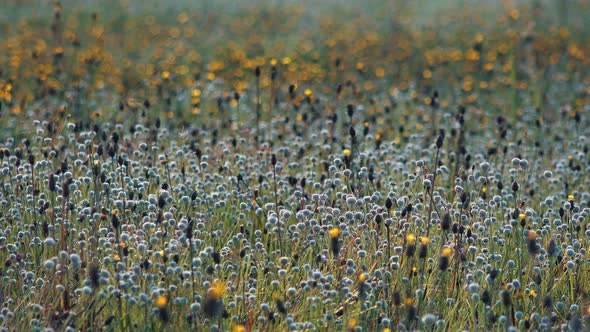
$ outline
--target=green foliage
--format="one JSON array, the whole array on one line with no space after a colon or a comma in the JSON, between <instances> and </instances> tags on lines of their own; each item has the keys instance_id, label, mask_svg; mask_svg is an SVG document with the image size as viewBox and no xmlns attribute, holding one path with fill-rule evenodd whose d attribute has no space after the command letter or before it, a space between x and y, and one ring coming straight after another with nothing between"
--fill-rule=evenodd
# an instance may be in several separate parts
<instances>
[{"instance_id":1,"label":"green foliage","mask_svg":"<svg viewBox=\"0 0 590 332\"><path fill-rule=\"evenodd\" d=\"M139 330L256 331L313 330L327 331L586 330L590 327L590 185L589 170L590 44L583 17L586 1L570 1L556 9L552 2L477 3L373 0L364 6L354 1L189 2L109 1L97 5L68 1L41 5L28 1L12 1L1 9L0 88L0 330Z\"/></svg>"}]
</instances>

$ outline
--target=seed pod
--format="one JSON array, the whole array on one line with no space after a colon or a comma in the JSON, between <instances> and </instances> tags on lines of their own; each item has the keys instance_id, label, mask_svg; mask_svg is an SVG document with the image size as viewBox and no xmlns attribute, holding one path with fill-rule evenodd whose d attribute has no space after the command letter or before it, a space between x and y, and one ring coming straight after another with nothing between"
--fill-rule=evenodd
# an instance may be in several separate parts
<instances>
[{"instance_id":1,"label":"seed pod","mask_svg":"<svg viewBox=\"0 0 590 332\"><path fill-rule=\"evenodd\" d=\"M460 233L458 234L462 234L464 233L466 228L465 227L464 225L460 225L459 228L458 232Z\"/></svg>"},{"instance_id":2,"label":"seed pod","mask_svg":"<svg viewBox=\"0 0 590 332\"><path fill-rule=\"evenodd\" d=\"M118 229L118 228L120 225L120 221L117 215L118 214L114 214L113 213L111 222L114 229Z\"/></svg>"},{"instance_id":3,"label":"seed pod","mask_svg":"<svg viewBox=\"0 0 590 332\"><path fill-rule=\"evenodd\" d=\"M512 301L510 292L506 290L504 290L501 292L502 302L504 306L508 306L512 304Z\"/></svg>"},{"instance_id":4,"label":"seed pod","mask_svg":"<svg viewBox=\"0 0 590 332\"><path fill-rule=\"evenodd\" d=\"M62 188L62 193L63 197L67 199L69 197L70 191L69 185L71 184L72 180L71 178L69 179L63 183Z\"/></svg>"},{"instance_id":5,"label":"seed pod","mask_svg":"<svg viewBox=\"0 0 590 332\"><path fill-rule=\"evenodd\" d=\"M392 200L388 197L386 200L385 205L387 210L390 211L392 207Z\"/></svg>"},{"instance_id":6,"label":"seed pod","mask_svg":"<svg viewBox=\"0 0 590 332\"><path fill-rule=\"evenodd\" d=\"M375 216L375 221L378 225L381 224L382 220L383 220L383 216L380 214L379 214Z\"/></svg>"},{"instance_id":7,"label":"seed pod","mask_svg":"<svg viewBox=\"0 0 590 332\"><path fill-rule=\"evenodd\" d=\"M482 294L481 299L484 304L489 305L491 303L491 299L488 289L484 290Z\"/></svg>"},{"instance_id":8,"label":"seed pod","mask_svg":"<svg viewBox=\"0 0 590 332\"><path fill-rule=\"evenodd\" d=\"M140 268L141 268L147 271L149 268L151 264L151 263L147 258L140 264Z\"/></svg>"},{"instance_id":9,"label":"seed pod","mask_svg":"<svg viewBox=\"0 0 590 332\"><path fill-rule=\"evenodd\" d=\"M547 309L552 307L553 305L553 301L551 296L547 295L543 298L543 307Z\"/></svg>"},{"instance_id":10,"label":"seed pod","mask_svg":"<svg viewBox=\"0 0 590 332\"><path fill-rule=\"evenodd\" d=\"M47 226L49 226L46 220L44 220L42 224L42 230L44 237L47 237L49 232L49 227Z\"/></svg>"},{"instance_id":11,"label":"seed pod","mask_svg":"<svg viewBox=\"0 0 590 332\"><path fill-rule=\"evenodd\" d=\"M491 269L493 270L490 270L489 274L488 274L490 278L492 281L496 279L498 275L498 271L495 269Z\"/></svg>"},{"instance_id":12,"label":"seed pod","mask_svg":"<svg viewBox=\"0 0 590 332\"><path fill-rule=\"evenodd\" d=\"M441 222L441 229L445 231L447 231L450 229L451 225L451 217L449 212L447 212L443 217L442 221Z\"/></svg>"},{"instance_id":13,"label":"seed pod","mask_svg":"<svg viewBox=\"0 0 590 332\"><path fill-rule=\"evenodd\" d=\"M440 271L446 271L449 265L449 258L444 256L440 256L439 259L438 267Z\"/></svg>"},{"instance_id":14,"label":"seed pod","mask_svg":"<svg viewBox=\"0 0 590 332\"><path fill-rule=\"evenodd\" d=\"M347 113L349 117L350 118L352 119L354 111L354 108L352 104L348 104L347 107Z\"/></svg>"},{"instance_id":15,"label":"seed pod","mask_svg":"<svg viewBox=\"0 0 590 332\"><path fill-rule=\"evenodd\" d=\"M51 192L55 192L56 190L56 188L55 175L51 174L49 176L49 189Z\"/></svg>"},{"instance_id":16,"label":"seed pod","mask_svg":"<svg viewBox=\"0 0 590 332\"><path fill-rule=\"evenodd\" d=\"M444 138L443 137L442 135L439 135L436 141L436 145L437 149L440 149L442 147Z\"/></svg>"},{"instance_id":17,"label":"seed pod","mask_svg":"<svg viewBox=\"0 0 590 332\"><path fill-rule=\"evenodd\" d=\"M393 294L393 302L394 306L399 306L401 303L401 295L399 291L395 290Z\"/></svg>"},{"instance_id":18,"label":"seed pod","mask_svg":"<svg viewBox=\"0 0 590 332\"><path fill-rule=\"evenodd\" d=\"M162 308L160 308L158 309L159 315L159 317L163 323L168 323L170 319L169 313L166 307Z\"/></svg>"},{"instance_id":19,"label":"seed pod","mask_svg":"<svg viewBox=\"0 0 590 332\"><path fill-rule=\"evenodd\" d=\"M419 254L418 255L419 259L425 259L427 257L428 251L428 247L425 245L421 245L419 250Z\"/></svg>"},{"instance_id":20,"label":"seed pod","mask_svg":"<svg viewBox=\"0 0 590 332\"><path fill-rule=\"evenodd\" d=\"M96 288L97 287L99 286L99 272L98 267L95 262L91 262L88 270L89 272L89 280L91 281L91 285Z\"/></svg>"},{"instance_id":21,"label":"seed pod","mask_svg":"<svg viewBox=\"0 0 590 332\"><path fill-rule=\"evenodd\" d=\"M213 259L215 264L220 264L221 260L220 258L220 254L217 252L212 252L211 256L212 256Z\"/></svg>"},{"instance_id":22,"label":"seed pod","mask_svg":"<svg viewBox=\"0 0 590 332\"><path fill-rule=\"evenodd\" d=\"M417 308L414 306L412 305L407 307L407 317L408 321L412 321L417 319L416 314L417 316Z\"/></svg>"},{"instance_id":23,"label":"seed pod","mask_svg":"<svg viewBox=\"0 0 590 332\"><path fill-rule=\"evenodd\" d=\"M463 205L464 203L465 205L465 203L467 200L467 196L466 192L462 192L460 198L460 199Z\"/></svg>"},{"instance_id":24,"label":"seed pod","mask_svg":"<svg viewBox=\"0 0 590 332\"><path fill-rule=\"evenodd\" d=\"M113 145L109 145L107 152L107 154L108 154L110 158L114 158L115 154L116 156L116 151Z\"/></svg>"},{"instance_id":25,"label":"seed pod","mask_svg":"<svg viewBox=\"0 0 590 332\"><path fill-rule=\"evenodd\" d=\"M278 312L284 315L287 314L287 310L283 302L278 295L279 294L273 294L273 299L275 300L275 304Z\"/></svg>"},{"instance_id":26,"label":"seed pod","mask_svg":"<svg viewBox=\"0 0 590 332\"><path fill-rule=\"evenodd\" d=\"M186 229L185 231L185 235L189 242L190 244L190 241L193 237L193 220L189 218L188 224Z\"/></svg>"}]
</instances>

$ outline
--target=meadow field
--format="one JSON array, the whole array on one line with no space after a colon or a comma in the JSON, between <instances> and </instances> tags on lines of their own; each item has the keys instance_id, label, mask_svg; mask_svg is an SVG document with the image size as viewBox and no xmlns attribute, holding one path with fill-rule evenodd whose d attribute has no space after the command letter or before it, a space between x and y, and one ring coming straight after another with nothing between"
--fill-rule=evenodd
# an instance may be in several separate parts
<instances>
[{"instance_id":1,"label":"meadow field","mask_svg":"<svg viewBox=\"0 0 590 332\"><path fill-rule=\"evenodd\" d=\"M366 0L145 1L3 0L0 15L0 331L590 331L590 36L587 1Z\"/></svg>"}]
</instances>

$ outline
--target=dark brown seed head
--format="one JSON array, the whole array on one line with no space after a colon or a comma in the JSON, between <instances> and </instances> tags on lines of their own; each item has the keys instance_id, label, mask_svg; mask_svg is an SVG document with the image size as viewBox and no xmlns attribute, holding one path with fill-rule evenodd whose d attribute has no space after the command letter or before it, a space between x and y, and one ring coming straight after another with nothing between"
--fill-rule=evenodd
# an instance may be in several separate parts
<instances>
[{"instance_id":1,"label":"dark brown seed head","mask_svg":"<svg viewBox=\"0 0 590 332\"><path fill-rule=\"evenodd\" d=\"M99 271L97 265L93 262L91 262L89 266L89 278L93 287L95 287L95 288L99 286Z\"/></svg>"},{"instance_id":2,"label":"dark brown seed head","mask_svg":"<svg viewBox=\"0 0 590 332\"><path fill-rule=\"evenodd\" d=\"M531 255L535 255L538 254L539 250L537 244L537 242L533 239L529 239L528 242L528 251Z\"/></svg>"},{"instance_id":3,"label":"dark brown seed head","mask_svg":"<svg viewBox=\"0 0 590 332\"><path fill-rule=\"evenodd\" d=\"M216 299L212 297L208 296L205 300L204 307L203 305L203 310L207 318L216 318L220 316L223 312L224 311L224 307L223 303L220 299Z\"/></svg>"},{"instance_id":4,"label":"dark brown seed head","mask_svg":"<svg viewBox=\"0 0 590 332\"><path fill-rule=\"evenodd\" d=\"M439 135L436 141L436 145L437 149L440 149L442 147L444 138L443 137L442 135Z\"/></svg>"},{"instance_id":5,"label":"dark brown seed head","mask_svg":"<svg viewBox=\"0 0 590 332\"><path fill-rule=\"evenodd\" d=\"M348 104L347 107L347 113L350 119L351 117L352 119L354 112L354 108L352 104Z\"/></svg>"},{"instance_id":6,"label":"dark brown seed head","mask_svg":"<svg viewBox=\"0 0 590 332\"><path fill-rule=\"evenodd\" d=\"M463 204L467 201L467 196L466 192L462 192L460 198L460 199Z\"/></svg>"},{"instance_id":7,"label":"dark brown seed head","mask_svg":"<svg viewBox=\"0 0 590 332\"><path fill-rule=\"evenodd\" d=\"M338 257L340 250L338 237L331 237L330 242L330 246L332 253L334 257Z\"/></svg>"},{"instance_id":8,"label":"dark brown seed head","mask_svg":"<svg viewBox=\"0 0 590 332\"><path fill-rule=\"evenodd\" d=\"M284 305L283 301L279 298L277 298L275 302L276 306L278 312L284 315L285 314L287 313L287 310L285 306Z\"/></svg>"},{"instance_id":9,"label":"dark brown seed head","mask_svg":"<svg viewBox=\"0 0 590 332\"><path fill-rule=\"evenodd\" d=\"M449 258L446 256L440 256L439 259L438 267L440 271L446 271L449 265Z\"/></svg>"},{"instance_id":10,"label":"dark brown seed head","mask_svg":"<svg viewBox=\"0 0 590 332\"><path fill-rule=\"evenodd\" d=\"M512 301L510 292L506 290L504 290L501 292L502 302L504 306L508 306L512 304Z\"/></svg>"},{"instance_id":11,"label":"dark brown seed head","mask_svg":"<svg viewBox=\"0 0 590 332\"><path fill-rule=\"evenodd\" d=\"M55 192L56 188L55 175L51 174L49 176L49 189L51 192Z\"/></svg>"},{"instance_id":12,"label":"dark brown seed head","mask_svg":"<svg viewBox=\"0 0 590 332\"><path fill-rule=\"evenodd\" d=\"M112 215L112 220L111 222L114 229L118 229L118 228L120 225L120 221L117 215L115 214Z\"/></svg>"},{"instance_id":13,"label":"dark brown seed head","mask_svg":"<svg viewBox=\"0 0 590 332\"><path fill-rule=\"evenodd\" d=\"M442 221L441 222L441 229L445 231L446 231L450 230L452 219L451 221L451 216L449 212L447 212L443 217Z\"/></svg>"},{"instance_id":14,"label":"dark brown seed head","mask_svg":"<svg viewBox=\"0 0 590 332\"><path fill-rule=\"evenodd\" d=\"M512 184L512 190L513 192L517 192L519 189L519 185L515 180Z\"/></svg>"},{"instance_id":15,"label":"dark brown seed head","mask_svg":"<svg viewBox=\"0 0 590 332\"><path fill-rule=\"evenodd\" d=\"M167 307L161 307L163 308L158 308L159 316L159 317L163 323L168 323L170 319L170 316Z\"/></svg>"},{"instance_id":16,"label":"dark brown seed head","mask_svg":"<svg viewBox=\"0 0 590 332\"><path fill-rule=\"evenodd\" d=\"M71 178L69 179L63 183L62 188L63 193L63 197L67 199L69 197L70 191L69 185L71 184L72 180Z\"/></svg>"},{"instance_id":17,"label":"dark brown seed head","mask_svg":"<svg viewBox=\"0 0 590 332\"><path fill-rule=\"evenodd\" d=\"M427 245L421 245L419 251L419 255L417 256L421 259L425 259L427 257L428 253L428 249Z\"/></svg>"},{"instance_id":18,"label":"dark brown seed head","mask_svg":"<svg viewBox=\"0 0 590 332\"><path fill-rule=\"evenodd\" d=\"M417 314L417 307L412 305L407 307L407 317L408 321L412 321L418 318L416 316Z\"/></svg>"},{"instance_id":19,"label":"dark brown seed head","mask_svg":"<svg viewBox=\"0 0 590 332\"><path fill-rule=\"evenodd\" d=\"M399 306L401 303L401 296L400 292L396 290L393 294L393 303L395 306Z\"/></svg>"},{"instance_id":20,"label":"dark brown seed head","mask_svg":"<svg viewBox=\"0 0 590 332\"><path fill-rule=\"evenodd\" d=\"M187 227L185 231L185 235L188 240L190 241L193 237L193 221L194 220L190 219L189 220Z\"/></svg>"},{"instance_id":21,"label":"dark brown seed head","mask_svg":"<svg viewBox=\"0 0 590 332\"><path fill-rule=\"evenodd\" d=\"M543 308L548 309L552 307L553 305L553 301L551 297L552 296L546 295L543 299Z\"/></svg>"},{"instance_id":22,"label":"dark brown seed head","mask_svg":"<svg viewBox=\"0 0 590 332\"><path fill-rule=\"evenodd\" d=\"M220 255L218 252L214 252L211 254L215 264L220 264L221 260Z\"/></svg>"}]
</instances>

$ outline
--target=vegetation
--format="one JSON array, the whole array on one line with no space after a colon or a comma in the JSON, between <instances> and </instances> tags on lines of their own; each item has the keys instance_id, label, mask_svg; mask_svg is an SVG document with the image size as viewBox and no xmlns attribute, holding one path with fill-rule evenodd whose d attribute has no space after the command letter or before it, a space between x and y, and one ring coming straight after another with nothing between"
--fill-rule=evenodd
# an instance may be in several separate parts
<instances>
[{"instance_id":1,"label":"vegetation","mask_svg":"<svg viewBox=\"0 0 590 332\"><path fill-rule=\"evenodd\" d=\"M590 185L588 149L590 145L590 36L584 22L590 5L586 1L476 3L451 0L445 7L434 1L336 1L180 2L105 0L98 5L56 0L51 2L9 1L0 11L0 265L0 330L119 331L135 330L256 331L312 330L327 331L586 331L590 329Z\"/></svg>"}]
</instances>

